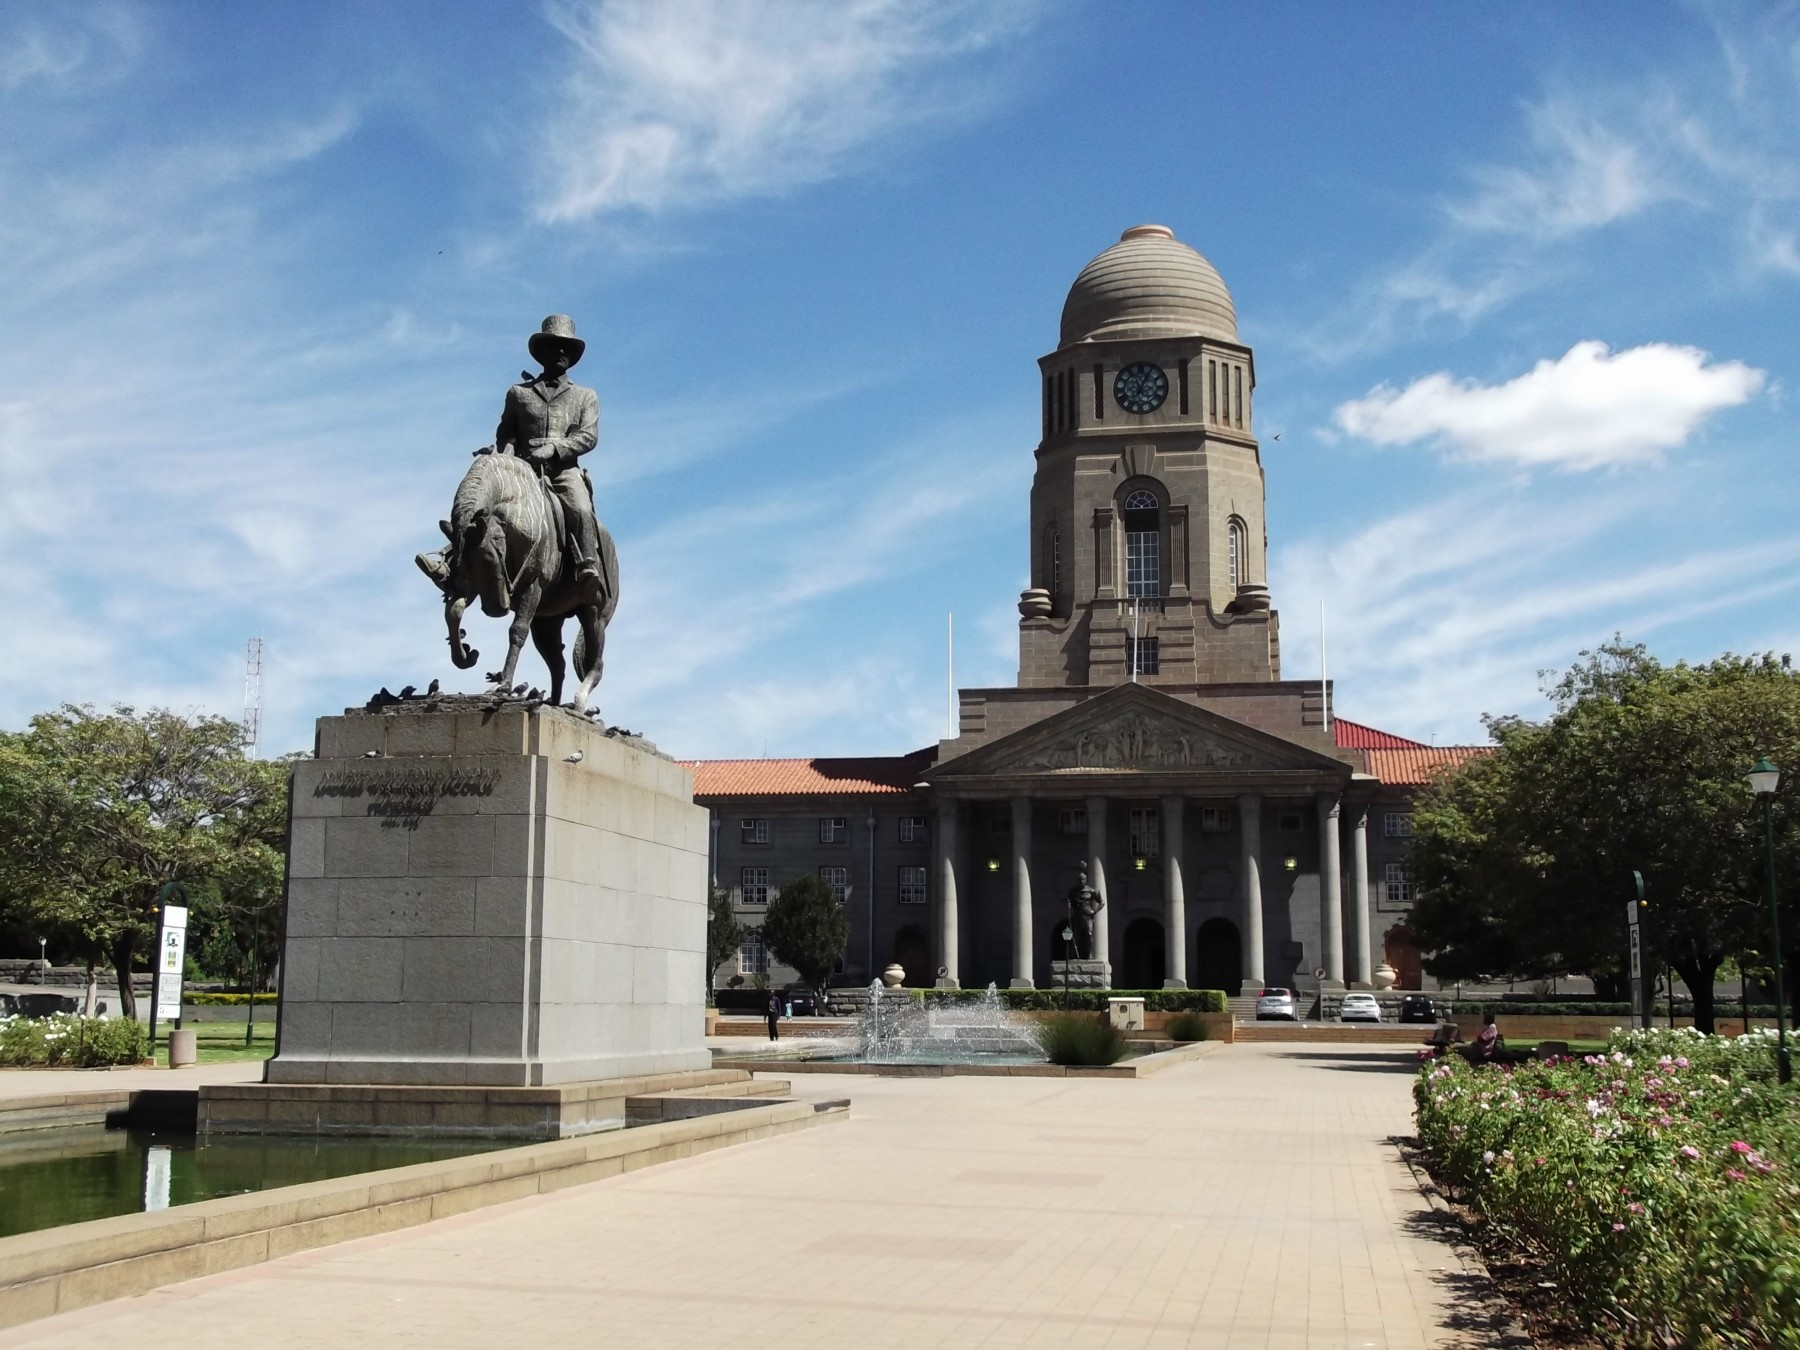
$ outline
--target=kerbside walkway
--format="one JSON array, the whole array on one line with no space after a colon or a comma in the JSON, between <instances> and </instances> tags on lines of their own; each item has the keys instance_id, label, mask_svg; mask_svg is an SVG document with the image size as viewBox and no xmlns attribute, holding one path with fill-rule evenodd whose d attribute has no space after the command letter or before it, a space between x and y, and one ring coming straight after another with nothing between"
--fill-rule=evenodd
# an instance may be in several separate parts
<instances>
[{"instance_id":1,"label":"kerbside walkway","mask_svg":"<svg viewBox=\"0 0 1800 1350\"><path fill-rule=\"evenodd\" d=\"M1007 1078L896 1079L818 1075L794 1080L795 1096L854 1098L849 1123L712 1154L159 1290L0 1333L0 1345L91 1347L95 1342L240 1350L247 1330L260 1348L341 1345L747 1347L1229 1347L1472 1346L1509 1344L1484 1279L1463 1264L1389 1139L1410 1132L1411 1053L1370 1047L1252 1043L1137 1081Z\"/></svg>"}]
</instances>

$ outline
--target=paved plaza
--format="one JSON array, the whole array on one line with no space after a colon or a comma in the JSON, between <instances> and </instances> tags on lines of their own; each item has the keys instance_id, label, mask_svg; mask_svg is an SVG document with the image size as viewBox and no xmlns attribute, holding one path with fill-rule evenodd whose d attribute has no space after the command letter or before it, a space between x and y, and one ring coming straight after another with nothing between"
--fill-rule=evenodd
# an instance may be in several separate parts
<instances>
[{"instance_id":1,"label":"paved plaza","mask_svg":"<svg viewBox=\"0 0 1800 1350\"><path fill-rule=\"evenodd\" d=\"M1389 1138L1410 1132L1410 1052L1288 1044L1231 1046L1145 1080L796 1076L796 1095L854 1099L850 1121L176 1286L0 1333L0 1345L241 1347L458 1346L833 1347L1469 1346L1503 1344L1484 1285L1446 1241Z\"/></svg>"}]
</instances>

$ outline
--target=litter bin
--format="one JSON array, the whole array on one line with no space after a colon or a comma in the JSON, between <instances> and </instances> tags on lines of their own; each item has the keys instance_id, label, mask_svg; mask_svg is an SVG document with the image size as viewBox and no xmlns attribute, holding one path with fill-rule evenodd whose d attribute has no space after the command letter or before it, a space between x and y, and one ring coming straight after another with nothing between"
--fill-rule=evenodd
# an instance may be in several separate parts
<instances>
[{"instance_id":1,"label":"litter bin","mask_svg":"<svg viewBox=\"0 0 1800 1350\"><path fill-rule=\"evenodd\" d=\"M168 1034L169 1068L193 1067L197 1062L196 1032L190 1029L185 1030L173 1030Z\"/></svg>"},{"instance_id":2,"label":"litter bin","mask_svg":"<svg viewBox=\"0 0 1800 1350\"><path fill-rule=\"evenodd\" d=\"M1122 1031L1142 1031L1145 1025L1145 1002L1144 998L1118 997L1108 999L1108 1012L1111 1025L1116 1029Z\"/></svg>"}]
</instances>

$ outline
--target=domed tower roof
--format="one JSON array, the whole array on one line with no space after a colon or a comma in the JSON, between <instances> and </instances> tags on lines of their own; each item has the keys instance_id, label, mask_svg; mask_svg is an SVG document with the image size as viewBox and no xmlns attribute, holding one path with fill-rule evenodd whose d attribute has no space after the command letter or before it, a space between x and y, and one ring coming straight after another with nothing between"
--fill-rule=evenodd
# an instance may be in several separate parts
<instances>
[{"instance_id":1,"label":"domed tower roof","mask_svg":"<svg viewBox=\"0 0 1800 1350\"><path fill-rule=\"evenodd\" d=\"M1147 223L1125 230L1119 242L1096 257L1082 270L1071 287L1062 312L1060 347L1084 341L1120 338L1204 336L1237 342L1234 302L1217 271L1205 257L1175 239L1170 228Z\"/></svg>"}]
</instances>

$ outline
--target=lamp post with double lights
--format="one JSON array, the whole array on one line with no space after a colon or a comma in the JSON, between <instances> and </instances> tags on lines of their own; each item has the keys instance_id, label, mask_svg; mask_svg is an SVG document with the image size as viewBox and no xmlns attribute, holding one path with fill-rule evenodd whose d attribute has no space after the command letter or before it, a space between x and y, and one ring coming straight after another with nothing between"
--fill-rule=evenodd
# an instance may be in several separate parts
<instances>
[{"instance_id":1,"label":"lamp post with double lights","mask_svg":"<svg viewBox=\"0 0 1800 1350\"><path fill-rule=\"evenodd\" d=\"M1767 884L1771 913L1778 1041L1778 1079L1784 1084L1791 1081L1792 1073L1786 1034L1786 1006L1772 819L1772 801L1779 784L1781 770L1764 755L1752 766L1747 778L1763 809L1767 871Z\"/></svg>"}]
</instances>

